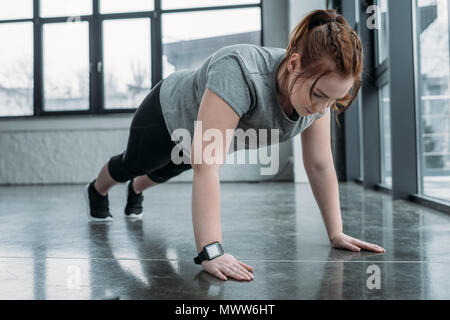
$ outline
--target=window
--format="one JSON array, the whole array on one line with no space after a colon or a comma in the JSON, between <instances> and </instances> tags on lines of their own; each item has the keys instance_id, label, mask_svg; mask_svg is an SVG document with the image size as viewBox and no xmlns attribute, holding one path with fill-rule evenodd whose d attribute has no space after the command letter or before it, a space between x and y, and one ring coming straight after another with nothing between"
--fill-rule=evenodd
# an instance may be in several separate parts
<instances>
[{"instance_id":1,"label":"window","mask_svg":"<svg viewBox=\"0 0 450 320\"><path fill-rule=\"evenodd\" d=\"M0 41L7 44L7 51L4 46L0 52L0 116L10 116L33 115L33 27L31 22L22 22L20 23L10 23L0 24Z\"/></svg>"},{"instance_id":2,"label":"window","mask_svg":"<svg viewBox=\"0 0 450 320\"><path fill-rule=\"evenodd\" d=\"M378 47L377 54L378 60L377 58L379 64L382 64L388 56L389 43L388 42L388 7L387 0L377 0L378 9L378 25L379 29L377 29L377 35L378 41L377 40Z\"/></svg>"},{"instance_id":3,"label":"window","mask_svg":"<svg viewBox=\"0 0 450 320\"><path fill-rule=\"evenodd\" d=\"M163 70L164 78L176 70L194 68L200 65L210 54L224 46L239 43L245 43L260 44L261 34L261 21L260 10L256 8L248 8L244 9L220 10L174 13L164 14L162 20L163 42ZM239 23L229 23L229 21L239 21Z\"/></svg>"},{"instance_id":4,"label":"window","mask_svg":"<svg viewBox=\"0 0 450 320\"><path fill-rule=\"evenodd\" d=\"M154 0L134 0L130 1L116 0L100 0L100 13L112 13L129 12L150 11L154 10Z\"/></svg>"},{"instance_id":5,"label":"window","mask_svg":"<svg viewBox=\"0 0 450 320\"><path fill-rule=\"evenodd\" d=\"M450 201L450 75L449 64L450 60L449 41L449 1L443 0L415 0L418 23L417 23L418 57L418 85L419 91L418 118L419 183L421 195L437 198L446 201Z\"/></svg>"},{"instance_id":6,"label":"window","mask_svg":"<svg viewBox=\"0 0 450 320\"><path fill-rule=\"evenodd\" d=\"M388 38L389 34L388 23L388 7L387 0L376 0L377 8L377 27L375 31L376 39L376 48L375 52L376 62L376 68L375 72L377 76L378 90L379 124L380 150L380 169L381 179L380 184L388 188L392 188L392 178L391 135L390 112L390 95L389 78L388 61L389 43Z\"/></svg>"},{"instance_id":7,"label":"window","mask_svg":"<svg viewBox=\"0 0 450 320\"><path fill-rule=\"evenodd\" d=\"M259 4L261 0L182 0L184 1L176 0L162 0L162 9L166 10L170 9L191 8L198 7L219 6L236 5L255 4Z\"/></svg>"},{"instance_id":8,"label":"window","mask_svg":"<svg viewBox=\"0 0 450 320\"><path fill-rule=\"evenodd\" d=\"M189 1L151 0L16 0L12 1L0 1L0 41L9 45L0 52L0 117L10 117L131 112L136 109L155 84L177 70L197 67L213 52L225 46L238 43L249 43L262 45L261 18L261 0L193 0Z\"/></svg>"},{"instance_id":9,"label":"window","mask_svg":"<svg viewBox=\"0 0 450 320\"><path fill-rule=\"evenodd\" d=\"M4 1L0 1L0 20L5 20L26 19L31 19L33 16L33 0L20 0L8 1L2 0Z\"/></svg>"},{"instance_id":10,"label":"window","mask_svg":"<svg viewBox=\"0 0 450 320\"><path fill-rule=\"evenodd\" d=\"M358 124L359 158L359 167L360 169L359 178L362 182L364 179L364 143L363 134L362 105L362 91L361 89L357 96L358 106ZM355 21L358 27L357 29L358 35L360 32L361 23L360 18L360 0L355 0Z\"/></svg>"},{"instance_id":11,"label":"window","mask_svg":"<svg viewBox=\"0 0 450 320\"><path fill-rule=\"evenodd\" d=\"M381 135L380 139L381 149L380 147L381 155L381 183L388 187L392 187L392 168L391 143L390 100L390 88L388 84L385 84L379 92L380 114L380 131Z\"/></svg>"},{"instance_id":12,"label":"window","mask_svg":"<svg viewBox=\"0 0 450 320\"><path fill-rule=\"evenodd\" d=\"M103 46L104 74L103 81L105 96L105 108L109 109L132 108L136 108L145 97L151 88L151 72L150 24L150 19L125 19L104 21L103 28Z\"/></svg>"},{"instance_id":13,"label":"window","mask_svg":"<svg viewBox=\"0 0 450 320\"><path fill-rule=\"evenodd\" d=\"M49 111L72 110L89 110L89 58L88 35L88 26L87 22L79 22L77 23L54 23L44 24L43 28L44 68L43 72L44 76L44 110Z\"/></svg>"},{"instance_id":14,"label":"window","mask_svg":"<svg viewBox=\"0 0 450 320\"><path fill-rule=\"evenodd\" d=\"M40 16L43 17L73 16L89 15L92 14L92 0L63 0L65 1L57 0L40 0Z\"/></svg>"},{"instance_id":15,"label":"window","mask_svg":"<svg viewBox=\"0 0 450 320\"><path fill-rule=\"evenodd\" d=\"M364 147L363 126L363 118L362 114L363 112L362 97L362 93L360 92L357 97L358 101L358 120L359 128L358 132L359 136L359 150L360 154L359 159L359 163L360 171L359 178L362 182L364 179Z\"/></svg>"},{"instance_id":16,"label":"window","mask_svg":"<svg viewBox=\"0 0 450 320\"><path fill-rule=\"evenodd\" d=\"M365 165L361 175L364 179L364 186L382 190L391 189L393 199L407 199L448 213L450 206L450 28L449 20L450 12L450 0L424 0L402 1L375 0L374 4L378 5L376 29L366 27L366 22L372 21L374 12L366 9L372 3L361 0L355 0L356 13L354 18L359 21L361 26L358 30L364 44L374 49L366 51L367 65L365 84L362 91L362 114L364 130L359 146L364 146L367 157L363 158L361 152L360 163ZM350 16L353 10L348 2L335 1L334 5ZM355 165L355 158L349 153L354 150L348 147L347 154L351 160L347 165ZM355 128L356 117L348 117L348 126Z\"/></svg>"}]
</instances>

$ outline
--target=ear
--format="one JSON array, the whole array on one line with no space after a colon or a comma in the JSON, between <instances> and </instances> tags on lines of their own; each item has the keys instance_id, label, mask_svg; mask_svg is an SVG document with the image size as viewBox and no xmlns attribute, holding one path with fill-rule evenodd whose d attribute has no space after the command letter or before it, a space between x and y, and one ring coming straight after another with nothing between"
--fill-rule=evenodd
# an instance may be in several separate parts
<instances>
[{"instance_id":1,"label":"ear","mask_svg":"<svg viewBox=\"0 0 450 320\"><path fill-rule=\"evenodd\" d=\"M296 53L295 53L293 54L292 54L288 61L287 66L288 71L291 73L300 73L301 71L301 58L300 54Z\"/></svg>"}]
</instances>

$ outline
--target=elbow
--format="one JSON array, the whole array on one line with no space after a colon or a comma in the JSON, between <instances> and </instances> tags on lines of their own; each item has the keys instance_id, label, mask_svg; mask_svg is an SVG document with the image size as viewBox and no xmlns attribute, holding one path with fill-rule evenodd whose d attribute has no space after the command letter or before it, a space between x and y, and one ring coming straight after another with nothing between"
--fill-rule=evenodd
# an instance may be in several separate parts
<instances>
[{"instance_id":1,"label":"elbow","mask_svg":"<svg viewBox=\"0 0 450 320\"><path fill-rule=\"evenodd\" d=\"M333 157L330 149L330 152L326 155L322 154L324 153L317 154L314 156L308 156L308 153L304 152L303 155L303 161L304 167L307 172L326 172L332 170L334 170L334 162Z\"/></svg>"},{"instance_id":2,"label":"elbow","mask_svg":"<svg viewBox=\"0 0 450 320\"><path fill-rule=\"evenodd\" d=\"M324 172L335 169L334 168L334 164L331 160L331 162L318 162L308 163L304 163L304 167L307 172Z\"/></svg>"}]
</instances>

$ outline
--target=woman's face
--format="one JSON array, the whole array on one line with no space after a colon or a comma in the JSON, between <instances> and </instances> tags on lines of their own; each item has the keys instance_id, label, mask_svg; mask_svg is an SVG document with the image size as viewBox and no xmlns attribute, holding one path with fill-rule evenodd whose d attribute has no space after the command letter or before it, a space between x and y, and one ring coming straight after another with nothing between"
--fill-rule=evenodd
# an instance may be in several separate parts
<instances>
[{"instance_id":1,"label":"woman's face","mask_svg":"<svg viewBox=\"0 0 450 320\"><path fill-rule=\"evenodd\" d=\"M310 91L313 84L318 76L315 76L310 79L300 79L293 85L289 102L300 116L308 116L318 112L323 113L337 100L344 98L348 94L354 83L354 78L349 78L345 79L335 73L330 73L320 78L313 89L310 99ZM301 70L300 65L300 57L298 54L294 54L288 62L292 66L288 66L289 72L288 84L291 85L295 78Z\"/></svg>"}]
</instances>

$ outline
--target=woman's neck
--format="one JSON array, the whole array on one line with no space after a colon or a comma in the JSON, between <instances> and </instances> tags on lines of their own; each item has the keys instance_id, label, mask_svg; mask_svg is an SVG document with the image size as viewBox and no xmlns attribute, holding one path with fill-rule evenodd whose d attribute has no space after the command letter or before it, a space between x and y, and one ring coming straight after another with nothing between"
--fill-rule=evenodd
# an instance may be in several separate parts
<instances>
[{"instance_id":1,"label":"woman's neck","mask_svg":"<svg viewBox=\"0 0 450 320\"><path fill-rule=\"evenodd\" d=\"M276 85L276 90L278 101L284 112L288 117L292 118L294 115L294 109L291 103L290 103L288 95L283 88L283 83L282 79L284 72L285 74L286 66L286 61L284 61L279 67L277 71L276 80L277 78Z\"/></svg>"}]
</instances>

